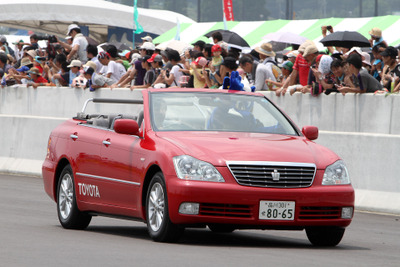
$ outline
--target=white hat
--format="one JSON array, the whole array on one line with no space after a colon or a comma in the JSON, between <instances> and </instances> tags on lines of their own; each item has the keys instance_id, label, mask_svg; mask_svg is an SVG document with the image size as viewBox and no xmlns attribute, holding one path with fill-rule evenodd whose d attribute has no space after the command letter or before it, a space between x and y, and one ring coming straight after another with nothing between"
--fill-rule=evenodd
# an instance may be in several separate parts
<instances>
[{"instance_id":1,"label":"white hat","mask_svg":"<svg viewBox=\"0 0 400 267\"><path fill-rule=\"evenodd\" d=\"M141 38L143 41L152 42L152 40L153 40L151 36L146 36Z\"/></svg>"},{"instance_id":2,"label":"white hat","mask_svg":"<svg viewBox=\"0 0 400 267\"><path fill-rule=\"evenodd\" d=\"M345 52L345 56L347 56L351 54L351 53L355 51L356 52L361 56L362 56L362 51L360 47L352 47L346 54Z\"/></svg>"},{"instance_id":3,"label":"white hat","mask_svg":"<svg viewBox=\"0 0 400 267\"><path fill-rule=\"evenodd\" d=\"M370 61L370 55L366 52L362 52L362 56L363 60L362 63L364 63L370 66L371 66L371 61L370 63L371 59Z\"/></svg>"},{"instance_id":4,"label":"white hat","mask_svg":"<svg viewBox=\"0 0 400 267\"><path fill-rule=\"evenodd\" d=\"M140 54L136 53L134 53L133 55L132 53L131 60L130 64L132 65L140 58L141 58Z\"/></svg>"},{"instance_id":5,"label":"white hat","mask_svg":"<svg viewBox=\"0 0 400 267\"><path fill-rule=\"evenodd\" d=\"M76 24L71 24L68 26L67 35L69 35L72 30L75 29L80 29L80 27Z\"/></svg>"},{"instance_id":6,"label":"white hat","mask_svg":"<svg viewBox=\"0 0 400 267\"><path fill-rule=\"evenodd\" d=\"M288 58L294 58L292 57L296 58L299 53L297 50L294 50L290 52L286 55Z\"/></svg>"},{"instance_id":7,"label":"white hat","mask_svg":"<svg viewBox=\"0 0 400 267\"><path fill-rule=\"evenodd\" d=\"M140 45L140 49L151 50L155 50L155 45L153 43L149 42L145 42L141 47Z\"/></svg>"},{"instance_id":8,"label":"white hat","mask_svg":"<svg viewBox=\"0 0 400 267\"><path fill-rule=\"evenodd\" d=\"M82 66L82 62L79 60L72 60L70 64L71 65L66 66L69 68L74 67L80 67Z\"/></svg>"}]
</instances>

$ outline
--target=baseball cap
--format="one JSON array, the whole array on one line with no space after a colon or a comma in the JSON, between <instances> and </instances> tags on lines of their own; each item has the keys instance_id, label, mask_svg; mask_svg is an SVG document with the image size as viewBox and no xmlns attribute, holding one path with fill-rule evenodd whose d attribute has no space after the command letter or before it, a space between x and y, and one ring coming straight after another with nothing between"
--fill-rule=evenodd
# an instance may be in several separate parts
<instances>
[{"instance_id":1,"label":"baseball cap","mask_svg":"<svg viewBox=\"0 0 400 267\"><path fill-rule=\"evenodd\" d=\"M204 57L197 57L195 61L193 63L196 65L201 65L199 66L203 67L207 65L207 59Z\"/></svg>"},{"instance_id":2,"label":"baseball cap","mask_svg":"<svg viewBox=\"0 0 400 267\"><path fill-rule=\"evenodd\" d=\"M108 52L102 51L97 55L98 59L103 59L107 57L108 58L110 58L110 54Z\"/></svg>"},{"instance_id":3,"label":"baseball cap","mask_svg":"<svg viewBox=\"0 0 400 267\"><path fill-rule=\"evenodd\" d=\"M153 40L151 36L146 36L141 38L143 41L152 42L152 40Z\"/></svg>"},{"instance_id":4,"label":"baseball cap","mask_svg":"<svg viewBox=\"0 0 400 267\"><path fill-rule=\"evenodd\" d=\"M139 49L151 50L155 50L155 45L153 43L149 42L146 42L142 44Z\"/></svg>"},{"instance_id":5,"label":"baseball cap","mask_svg":"<svg viewBox=\"0 0 400 267\"><path fill-rule=\"evenodd\" d=\"M304 58L308 56L309 55L314 54L318 52L318 48L314 45L310 45L306 47L304 51L303 56Z\"/></svg>"},{"instance_id":6,"label":"baseball cap","mask_svg":"<svg viewBox=\"0 0 400 267\"><path fill-rule=\"evenodd\" d=\"M132 65L133 64L141 57L140 54L136 53L132 54L130 65L131 64Z\"/></svg>"},{"instance_id":7,"label":"baseball cap","mask_svg":"<svg viewBox=\"0 0 400 267\"><path fill-rule=\"evenodd\" d=\"M29 71L29 67L27 66L22 66L18 69L15 69L19 72L25 72Z\"/></svg>"},{"instance_id":8,"label":"baseball cap","mask_svg":"<svg viewBox=\"0 0 400 267\"><path fill-rule=\"evenodd\" d=\"M158 54L154 53L151 57L151 58L147 60L149 63L156 62L162 62L162 56Z\"/></svg>"},{"instance_id":9,"label":"baseball cap","mask_svg":"<svg viewBox=\"0 0 400 267\"><path fill-rule=\"evenodd\" d=\"M282 63L282 68L284 68L290 71L291 73L293 69L293 63L290 61L286 61Z\"/></svg>"},{"instance_id":10,"label":"baseball cap","mask_svg":"<svg viewBox=\"0 0 400 267\"><path fill-rule=\"evenodd\" d=\"M67 35L70 35L70 32L74 29L80 29L80 27L76 24L70 24L68 27L67 31Z\"/></svg>"},{"instance_id":11,"label":"baseball cap","mask_svg":"<svg viewBox=\"0 0 400 267\"><path fill-rule=\"evenodd\" d=\"M2 43L6 43L7 41L6 37L3 35L1 35L0 38L0 42Z\"/></svg>"},{"instance_id":12,"label":"baseball cap","mask_svg":"<svg viewBox=\"0 0 400 267\"><path fill-rule=\"evenodd\" d=\"M72 60L70 64L71 65L66 66L69 68L74 67L81 67L82 65L81 61L79 60Z\"/></svg>"},{"instance_id":13,"label":"baseball cap","mask_svg":"<svg viewBox=\"0 0 400 267\"><path fill-rule=\"evenodd\" d=\"M97 67L96 63L93 61L89 61L87 62L83 65L84 69L86 67L90 67L94 69L94 71Z\"/></svg>"},{"instance_id":14,"label":"baseball cap","mask_svg":"<svg viewBox=\"0 0 400 267\"><path fill-rule=\"evenodd\" d=\"M392 58L396 58L398 55L398 50L392 46L388 46L381 54L383 56L388 56Z\"/></svg>"},{"instance_id":15,"label":"baseball cap","mask_svg":"<svg viewBox=\"0 0 400 267\"><path fill-rule=\"evenodd\" d=\"M346 60L347 63L351 64L357 68L357 69L361 69L362 65L362 59L360 55L356 54L352 54L348 56Z\"/></svg>"},{"instance_id":16,"label":"baseball cap","mask_svg":"<svg viewBox=\"0 0 400 267\"><path fill-rule=\"evenodd\" d=\"M370 63L371 59L370 61L370 55L366 52L362 52L362 56L363 60L362 63L364 63L370 66L371 66L371 61Z\"/></svg>"},{"instance_id":17,"label":"baseball cap","mask_svg":"<svg viewBox=\"0 0 400 267\"><path fill-rule=\"evenodd\" d=\"M148 55L145 56L138 59L139 60L143 62L148 62L148 61L151 57Z\"/></svg>"},{"instance_id":18,"label":"baseball cap","mask_svg":"<svg viewBox=\"0 0 400 267\"><path fill-rule=\"evenodd\" d=\"M212 53L213 51L213 53L218 51L222 51L222 49L220 45L216 44L212 46L211 51Z\"/></svg>"},{"instance_id":19,"label":"baseball cap","mask_svg":"<svg viewBox=\"0 0 400 267\"><path fill-rule=\"evenodd\" d=\"M345 56L347 56L354 52L358 53L361 57L362 53L362 51L360 47L352 47L346 54L345 52Z\"/></svg>"}]
</instances>

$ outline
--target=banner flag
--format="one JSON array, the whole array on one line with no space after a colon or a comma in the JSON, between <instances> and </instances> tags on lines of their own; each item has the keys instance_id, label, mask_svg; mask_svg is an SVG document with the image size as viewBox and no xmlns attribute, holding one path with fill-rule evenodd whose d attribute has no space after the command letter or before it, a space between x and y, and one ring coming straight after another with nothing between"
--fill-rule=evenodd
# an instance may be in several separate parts
<instances>
[{"instance_id":1,"label":"banner flag","mask_svg":"<svg viewBox=\"0 0 400 267\"><path fill-rule=\"evenodd\" d=\"M139 34L143 32L144 31L142 26L139 24L138 19L137 1L138 0L134 0L134 22L136 27L136 31L134 31L134 34Z\"/></svg>"},{"instance_id":2,"label":"banner flag","mask_svg":"<svg viewBox=\"0 0 400 267\"><path fill-rule=\"evenodd\" d=\"M223 0L223 9L224 15L227 21L234 21L233 7L232 0Z\"/></svg>"}]
</instances>

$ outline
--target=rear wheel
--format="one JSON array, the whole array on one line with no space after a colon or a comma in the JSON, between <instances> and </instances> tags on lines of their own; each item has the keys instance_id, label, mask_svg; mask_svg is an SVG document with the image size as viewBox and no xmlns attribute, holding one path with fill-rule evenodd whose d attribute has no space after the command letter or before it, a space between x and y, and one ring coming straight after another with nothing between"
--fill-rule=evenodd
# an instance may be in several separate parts
<instances>
[{"instance_id":1,"label":"rear wheel","mask_svg":"<svg viewBox=\"0 0 400 267\"><path fill-rule=\"evenodd\" d=\"M315 246L335 246L339 244L344 234L345 230L344 228L336 227L314 227L310 228L307 228L306 231L307 236L310 242Z\"/></svg>"},{"instance_id":2,"label":"rear wheel","mask_svg":"<svg viewBox=\"0 0 400 267\"><path fill-rule=\"evenodd\" d=\"M174 242L178 240L181 236L183 232L184 228L174 224L170 221L168 209L168 201L165 183L163 175L160 171L153 176L153 177L150 183L146 199L146 216L147 226L149 234L154 241L163 242Z\"/></svg>"},{"instance_id":3,"label":"rear wheel","mask_svg":"<svg viewBox=\"0 0 400 267\"><path fill-rule=\"evenodd\" d=\"M80 211L79 210L76 203L76 196L72 169L68 164L63 170L60 176L57 188L57 208L58 216L60 223L64 228L69 229L85 229L89 224L91 220L91 216L87 214Z\"/></svg>"}]
</instances>

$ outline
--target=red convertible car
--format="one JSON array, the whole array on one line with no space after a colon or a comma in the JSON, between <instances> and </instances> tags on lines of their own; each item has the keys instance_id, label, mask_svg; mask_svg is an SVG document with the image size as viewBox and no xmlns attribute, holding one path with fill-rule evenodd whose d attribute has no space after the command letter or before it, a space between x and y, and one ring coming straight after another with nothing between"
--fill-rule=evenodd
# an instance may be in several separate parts
<instances>
[{"instance_id":1,"label":"red convertible car","mask_svg":"<svg viewBox=\"0 0 400 267\"><path fill-rule=\"evenodd\" d=\"M187 227L207 227L216 232L231 232L237 229L305 230L310 243L319 246L335 246L340 242L347 226L351 223L354 207L354 192L345 163L332 151L311 141L318 137L318 128L307 125L300 131L286 115L262 94L201 89L149 89L142 91L142 99L138 100L92 98L86 102L82 111L53 130L49 137L47 155L42 168L45 191L56 202L59 221L64 228L83 229L88 226L93 216L102 215L136 219L147 223L148 232L153 240L164 242L177 241ZM129 111L122 114L102 111L111 106L118 108L122 106ZM95 114L85 112L89 104L102 112Z\"/></svg>"}]
</instances>

